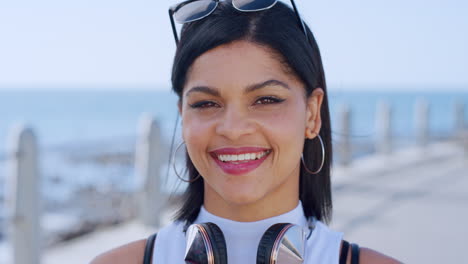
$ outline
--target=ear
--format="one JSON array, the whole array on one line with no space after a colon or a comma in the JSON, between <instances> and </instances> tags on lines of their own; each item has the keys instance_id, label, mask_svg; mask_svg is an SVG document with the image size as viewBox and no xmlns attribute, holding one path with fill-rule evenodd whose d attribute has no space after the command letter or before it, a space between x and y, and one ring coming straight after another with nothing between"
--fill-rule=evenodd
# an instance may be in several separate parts
<instances>
[{"instance_id":1,"label":"ear","mask_svg":"<svg viewBox=\"0 0 468 264\"><path fill-rule=\"evenodd\" d=\"M324 93L323 88L315 88L312 93L307 99L306 123L305 138L311 139L315 137L319 134L321 127L321 106L323 101Z\"/></svg>"}]
</instances>

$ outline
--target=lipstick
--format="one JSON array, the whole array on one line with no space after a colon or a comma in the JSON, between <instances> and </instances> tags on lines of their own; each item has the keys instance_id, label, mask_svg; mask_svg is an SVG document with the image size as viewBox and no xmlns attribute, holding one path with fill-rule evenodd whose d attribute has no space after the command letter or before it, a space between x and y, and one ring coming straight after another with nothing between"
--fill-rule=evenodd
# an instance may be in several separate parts
<instances>
[{"instance_id":1,"label":"lipstick","mask_svg":"<svg viewBox=\"0 0 468 264\"><path fill-rule=\"evenodd\" d=\"M271 152L271 149L256 147L244 147L240 148L226 148L218 149L214 151L210 152L212 157L216 163L225 173L229 174L238 175L247 173L259 167L268 156Z\"/></svg>"}]
</instances>

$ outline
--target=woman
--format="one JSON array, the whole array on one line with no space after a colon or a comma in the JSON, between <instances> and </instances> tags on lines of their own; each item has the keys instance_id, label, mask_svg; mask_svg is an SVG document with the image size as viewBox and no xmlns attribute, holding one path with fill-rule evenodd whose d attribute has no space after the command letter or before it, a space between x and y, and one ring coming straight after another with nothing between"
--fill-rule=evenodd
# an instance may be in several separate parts
<instances>
[{"instance_id":1,"label":"woman","mask_svg":"<svg viewBox=\"0 0 468 264\"><path fill-rule=\"evenodd\" d=\"M188 188L185 194L184 202L174 222L160 230L153 245L151 239L133 242L97 257L92 263L142 263L145 256L147 263L201 263L200 258L215 258L217 263L270 263L271 258L277 258L279 263L400 263L369 248L360 248L343 240L343 234L329 229L325 224L330 221L332 209L330 170L332 155L330 121L324 72L318 47L310 30L303 23L297 11L291 9L281 2L256 0L212 1L185 1L170 10L170 15L183 24L180 43L174 27L175 38L178 43L172 74L172 85L179 98L179 109L182 119L182 133L187 151Z\"/></svg>"}]
</instances>

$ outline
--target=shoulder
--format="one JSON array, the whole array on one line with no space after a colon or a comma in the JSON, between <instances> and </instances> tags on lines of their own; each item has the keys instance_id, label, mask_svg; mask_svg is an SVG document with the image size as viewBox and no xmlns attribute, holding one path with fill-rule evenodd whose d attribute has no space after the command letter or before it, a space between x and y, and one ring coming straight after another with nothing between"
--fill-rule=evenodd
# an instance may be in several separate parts
<instances>
[{"instance_id":1,"label":"shoulder","mask_svg":"<svg viewBox=\"0 0 468 264\"><path fill-rule=\"evenodd\" d=\"M139 263L143 263L144 252L146 243L146 238L141 240L135 241L119 247L103 253L99 255L92 260L90 264L118 264Z\"/></svg>"},{"instance_id":2,"label":"shoulder","mask_svg":"<svg viewBox=\"0 0 468 264\"><path fill-rule=\"evenodd\" d=\"M373 250L369 248L362 247L361 249L360 247L360 264L369 264L373 263L382 264L400 264L403 263L391 257L385 255L377 251Z\"/></svg>"},{"instance_id":3,"label":"shoulder","mask_svg":"<svg viewBox=\"0 0 468 264\"><path fill-rule=\"evenodd\" d=\"M359 264L400 264L403 263L397 260L372 249L364 247L360 247L359 250ZM351 247L349 247L346 262L348 264L352 263L351 262ZM341 249L340 247L340 251L341 253Z\"/></svg>"},{"instance_id":4,"label":"shoulder","mask_svg":"<svg viewBox=\"0 0 468 264\"><path fill-rule=\"evenodd\" d=\"M142 240L135 241L119 247L103 253L99 255L92 260L90 264L114 264L143 263L147 239L140 239ZM167 249L167 242L177 241L181 237L185 242L185 237L182 231L183 229L183 224L179 222L172 222L172 223L158 230L157 234L157 238L155 241L154 248L159 241L160 246L157 246L157 248L162 249ZM165 240L162 242L160 241Z\"/></svg>"}]
</instances>

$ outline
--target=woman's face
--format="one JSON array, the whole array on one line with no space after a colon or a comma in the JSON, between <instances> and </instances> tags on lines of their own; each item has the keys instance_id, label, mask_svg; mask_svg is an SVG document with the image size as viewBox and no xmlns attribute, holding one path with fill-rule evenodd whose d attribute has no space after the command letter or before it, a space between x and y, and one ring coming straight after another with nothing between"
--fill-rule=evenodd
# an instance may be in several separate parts
<instances>
[{"instance_id":1,"label":"woman's face","mask_svg":"<svg viewBox=\"0 0 468 264\"><path fill-rule=\"evenodd\" d=\"M319 110L323 96L322 89L316 89L310 98L306 98L303 83L292 74L287 72L284 67L271 50L246 41L239 41L226 45L220 46L205 53L196 59L188 74L182 97L180 108L182 117L183 135L191 160L205 181L205 207L210 203L237 205L244 205L261 202L274 202L277 207L289 199L293 199L296 205L299 194L299 182L300 160L305 137L313 138L318 132L321 124Z\"/></svg>"}]
</instances>

